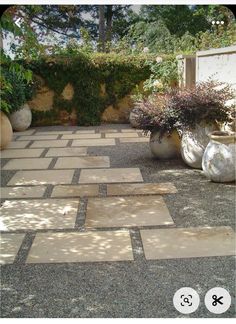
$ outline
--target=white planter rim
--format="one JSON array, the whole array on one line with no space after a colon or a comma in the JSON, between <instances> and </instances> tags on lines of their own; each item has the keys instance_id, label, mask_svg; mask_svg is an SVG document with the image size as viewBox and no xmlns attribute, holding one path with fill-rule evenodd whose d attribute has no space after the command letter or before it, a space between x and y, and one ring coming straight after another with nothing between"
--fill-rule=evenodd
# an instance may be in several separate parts
<instances>
[{"instance_id":1,"label":"white planter rim","mask_svg":"<svg viewBox=\"0 0 236 324\"><path fill-rule=\"evenodd\" d=\"M209 134L210 139L221 143L234 143L236 139L236 134L235 132L223 131L214 131Z\"/></svg>"}]
</instances>

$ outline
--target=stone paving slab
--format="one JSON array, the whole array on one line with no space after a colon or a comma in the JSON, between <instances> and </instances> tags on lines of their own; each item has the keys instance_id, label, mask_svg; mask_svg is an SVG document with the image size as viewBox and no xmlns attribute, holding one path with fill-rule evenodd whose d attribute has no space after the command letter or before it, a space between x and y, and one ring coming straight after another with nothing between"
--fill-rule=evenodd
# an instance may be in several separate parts
<instances>
[{"instance_id":1,"label":"stone paving slab","mask_svg":"<svg viewBox=\"0 0 236 324\"><path fill-rule=\"evenodd\" d=\"M31 140L29 141L34 140L32 141L37 140L54 140L58 138L58 135L33 135L29 136L21 136L16 140L20 141Z\"/></svg>"},{"instance_id":2,"label":"stone paving slab","mask_svg":"<svg viewBox=\"0 0 236 324\"><path fill-rule=\"evenodd\" d=\"M1 194L1 198L5 199L14 198L38 198L43 197L44 194L46 189L46 186L36 186L32 187L1 187L0 190Z\"/></svg>"},{"instance_id":3,"label":"stone paving slab","mask_svg":"<svg viewBox=\"0 0 236 324\"><path fill-rule=\"evenodd\" d=\"M54 169L71 169L76 168L74 169L81 168L97 168L101 167L102 168L106 167L110 167L110 160L108 156L87 156L85 157L64 157L58 158L56 163L54 167Z\"/></svg>"},{"instance_id":4,"label":"stone paving slab","mask_svg":"<svg viewBox=\"0 0 236 324\"><path fill-rule=\"evenodd\" d=\"M0 228L2 231L19 230L27 230L50 229L57 229L74 228L76 218L77 214L78 204L79 204L78 200L64 199L43 199L39 200L17 200L5 201L1 209L1 223Z\"/></svg>"},{"instance_id":5,"label":"stone paving slab","mask_svg":"<svg viewBox=\"0 0 236 324\"><path fill-rule=\"evenodd\" d=\"M14 132L13 134L14 136L27 135L31 135L35 133L35 129L27 129L29 130L18 132Z\"/></svg>"},{"instance_id":6,"label":"stone paving slab","mask_svg":"<svg viewBox=\"0 0 236 324\"><path fill-rule=\"evenodd\" d=\"M85 226L89 228L123 227L140 226L171 225L174 224L167 207L162 197L158 196L150 196L128 197L121 197L90 198L88 200Z\"/></svg>"},{"instance_id":7,"label":"stone paving slab","mask_svg":"<svg viewBox=\"0 0 236 324\"><path fill-rule=\"evenodd\" d=\"M74 133L78 134L86 134L95 133L95 130L89 129L91 130L79 130Z\"/></svg>"},{"instance_id":8,"label":"stone paving slab","mask_svg":"<svg viewBox=\"0 0 236 324\"><path fill-rule=\"evenodd\" d=\"M130 138L138 137L138 134L135 132L127 132L125 133L109 133L105 134L105 137L108 138L123 138L121 137L127 138L132 137Z\"/></svg>"},{"instance_id":9,"label":"stone paving slab","mask_svg":"<svg viewBox=\"0 0 236 324\"><path fill-rule=\"evenodd\" d=\"M132 248L130 236L128 231L94 231L92 232L82 232L60 233L37 233L27 259L27 263L62 263L77 262L122 261L133 260Z\"/></svg>"},{"instance_id":10,"label":"stone paving slab","mask_svg":"<svg viewBox=\"0 0 236 324\"><path fill-rule=\"evenodd\" d=\"M78 134L64 135L63 134L62 139L91 139L89 138L94 139L101 138L101 134L95 133L84 133L86 134L80 133L82 134Z\"/></svg>"},{"instance_id":11,"label":"stone paving slab","mask_svg":"<svg viewBox=\"0 0 236 324\"><path fill-rule=\"evenodd\" d=\"M32 148L36 148L41 147L45 148L62 147L66 147L68 143L68 140L64 140L58 139L60 140L53 140L49 141L51 140L44 141L42 140L38 141L34 141L31 145L30 147Z\"/></svg>"},{"instance_id":12,"label":"stone paving slab","mask_svg":"<svg viewBox=\"0 0 236 324\"><path fill-rule=\"evenodd\" d=\"M99 186L96 184L91 184L89 185L59 185L54 187L52 192L51 197L79 197L94 196L98 196L99 194Z\"/></svg>"},{"instance_id":13,"label":"stone paving slab","mask_svg":"<svg viewBox=\"0 0 236 324\"><path fill-rule=\"evenodd\" d=\"M79 148L73 147L67 147L65 148L50 148L46 154L46 157L55 157L72 156L83 156L87 154L87 148L85 147L77 147Z\"/></svg>"},{"instance_id":14,"label":"stone paving slab","mask_svg":"<svg viewBox=\"0 0 236 324\"><path fill-rule=\"evenodd\" d=\"M146 259L169 259L186 258L201 257L220 256L235 255L235 234L231 227L225 226L221 227L208 227L178 228L160 229L142 230L140 231L144 249Z\"/></svg>"},{"instance_id":15,"label":"stone paving slab","mask_svg":"<svg viewBox=\"0 0 236 324\"><path fill-rule=\"evenodd\" d=\"M21 159L11 159L3 168L3 170L29 170L48 169L49 166L52 160L52 158L23 158Z\"/></svg>"},{"instance_id":16,"label":"stone paving slab","mask_svg":"<svg viewBox=\"0 0 236 324\"><path fill-rule=\"evenodd\" d=\"M132 133L136 133L138 131L135 129L121 129L121 132L127 133L132 132Z\"/></svg>"},{"instance_id":17,"label":"stone paving slab","mask_svg":"<svg viewBox=\"0 0 236 324\"><path fill-rule=\"evenodd\" d=\"M102 139L87 139L73 140L72 142L72 146L95 146L93 147L100 146L114 146L115 144L115 140L113 139L106 139L100 138Z\"/></svg>"},{"instance_id":18,"label":"stone paving slab","mask_svg":"<svg viewBox=\"0 0 236 324\"><path fill-rule=\"evenodd\" d=\"M11 141L7 147L7 149L17 149L24 148L31 142L29 141L12 141L12 143Z\"/></svg>"},{"instance_id":19,"label":"stone paving slab","mask_svg":"<svg viewBox=\"0 0 236 324\"><path fill-rule=\"evenodd\" d=\"M40 132L36 132L35 135L60 135L71 134L74 132L70 131L48 131L42 132L44 131L38 131Z\"/></svg>"},{"instance_id":20,"label":"stone paving slab","mask_svg":"<svg viewBox=\"0 0 236 324\"><path fill-rule=\"evenodd\" d=\"M79 181L79 183L104 183L135 182L142 182L143 180L141 173L139 168L111 168L109 169L99 169L81 170Z\"/></svg>"},{"instance_id":21,"label":"stone paving slab","mask_svg":"<svg viewBox=\"0 0 236 324\"><path fill-rule=\"evenodd\" d=\"M115 129L111 129L107 128L109 129L100 129L99 132L102 133L115 133L119 131Z\"/></svg>"},{"instance_id":22,"label":"stone paving slab","mask_svg":"<svg viewBox=\"0 0 236 324\"><path fill-rule=\"evenodd\" d=\"M20 158L39 157L42 153L45 150L43 149L6 149L2 151L0 155L2 159L3 158Z\"/></svg>"},{"instance_id":23,"label":"stone paving slab","mask_svg":"<svg viewBox=\"0 0 236 324\"><path fill-rule=\"evenodd\" d=\"M134 184L108 184L107 187L107 195L113 196L114 195L148 195L161 194L159 195L177 193L177 190L173 183L136 183Z\"/></svg>"},{"instance_id":24,"label":"stone paving slab","mask_svg":"<svg viewBox=\"0 0 236 324\"><path fill-rule=\"evenodd\" d=\"M1 265L13 263L21 245L23 241L25 234L15 234L3 233L1 234L0 235L0 263Z\"/></svg>"},{"instance_id":25,"label":"stone paving slab","mask_svg":"<svg viewBox=\"0 0 236 324\"><path fill-rule=\"evenodd\" d=\"M120 143L144 143L149 142L150 139L147 137L139 137L137 138L122 138L118 139L120 140Z\"/></svg>"},{"instance_id":26,"label":"stone paving slab","mask_svg":"<svg viewBox=\"0 0 236 324\"><path fill-rule=\"evenodd\" d=\"M25 186L30 185L35 185L54 184L52 185L61 184L71 184L74 173L74 170L36 170L34 171L18 171L11 179L8 183L7 185L13 186L16 185L21 186L21 185Z\"/></svg>"}]
</instances>

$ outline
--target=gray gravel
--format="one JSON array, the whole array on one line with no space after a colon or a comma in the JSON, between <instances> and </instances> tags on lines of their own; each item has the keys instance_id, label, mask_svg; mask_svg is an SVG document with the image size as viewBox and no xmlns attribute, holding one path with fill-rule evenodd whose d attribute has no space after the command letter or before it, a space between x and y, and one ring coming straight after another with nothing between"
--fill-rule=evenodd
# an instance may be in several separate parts
<instances>
[{"instance_id":1,"label":"gray gravel","mask_svg":"<svg viewBox=\"0 0 236 324\"><path fill-rule=\"evenodd\" d=\"M225 314L219 315L211 314L204 305L204 296L208 289L218 286L226 288L230 293L233 300L235 299L234 280L234 273L235 265L233 257L217 257L146 261L144 256L138 228L131 228L131 235L135 261L130 262L46 264L34 265L24 264L35 235L33 231L28 231L14 264L2 266L1 271L2 296L1 301L1 317L173 317L235 317L235 311L233 305ZM177 227L206 226L220 226L225 225L235 227L235 184L218 184L208 181L203 175L201 170L194 170L187 167L181 160L161 161L156 160L152 157L147 143L120 144L116 139L117 146L99 147L88 147L88 153L92 155L109 155L111 160L111 167L140 167L145 182L173 182L178 190L178 194L170 194L163 196ZM197 290L200 295L201 303L197 311L190 315L182 315L174 309L172 299L175 291L184 286L189 286ZM83 230L85 198L81 208L78 213L76 230ZM2 186L6 185L16 171L2 171ZM77 130L77 127L41 127L37 130ZM129 125L107 125L102 128L125 128ZM101 184L100 189L100 196L106 195L106 188ZM53 187L49 184L44 198L50 195ZM79 169L73 179L74 184L79 178ZM2 167L8 159L2 159ZM99 130L101 126L93 128Z\"/></svg>"}]
</instances>

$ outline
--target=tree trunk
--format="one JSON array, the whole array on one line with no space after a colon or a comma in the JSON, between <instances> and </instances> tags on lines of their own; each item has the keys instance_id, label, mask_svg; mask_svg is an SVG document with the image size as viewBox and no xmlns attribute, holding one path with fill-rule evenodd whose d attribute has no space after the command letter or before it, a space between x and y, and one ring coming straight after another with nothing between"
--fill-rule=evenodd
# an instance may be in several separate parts
<instances>
[{"instance_id":1,"label":"tree trunk","mask_svg":"<svg viewBox=\"0 0 236 324\"><path fill-rule=\"evenodd\" d=\"M99 8L99 51L104 52L105 52L105 7L104 5L100 5Z\"/></svg>"},{"instance_id":2,"label":"tree trunk","mask_svg":"<svg viewBox=\"0 0 236 324\"><path fill-rule=\"evenodd\" d=\"M113 12L112 7L114 6L110 5L105 6L107 7L106 22L106 42L111 42L112 36L112 22Z\"/></svg>"}]
</instances>

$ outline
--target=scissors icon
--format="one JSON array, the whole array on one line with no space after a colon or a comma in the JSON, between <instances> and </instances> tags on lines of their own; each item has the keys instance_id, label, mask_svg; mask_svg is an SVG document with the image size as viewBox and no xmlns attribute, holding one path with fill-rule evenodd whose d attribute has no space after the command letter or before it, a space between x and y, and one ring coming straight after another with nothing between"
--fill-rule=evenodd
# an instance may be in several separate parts
<instances>
[{"instance_id":1,"label":"scissors icon","mask_svg":"<svg viewBox=\"0 0 236 324\"><path fill-rule=\"evenodd\" d=\"M217 306L218 303L222 305L223 305L223 301L222 303L221 300L223 297L224 296L218 297L216 296L218 295L213 295L212 298L214 301L212 303L213 306Z\"/></svg>"}]
</instances>

